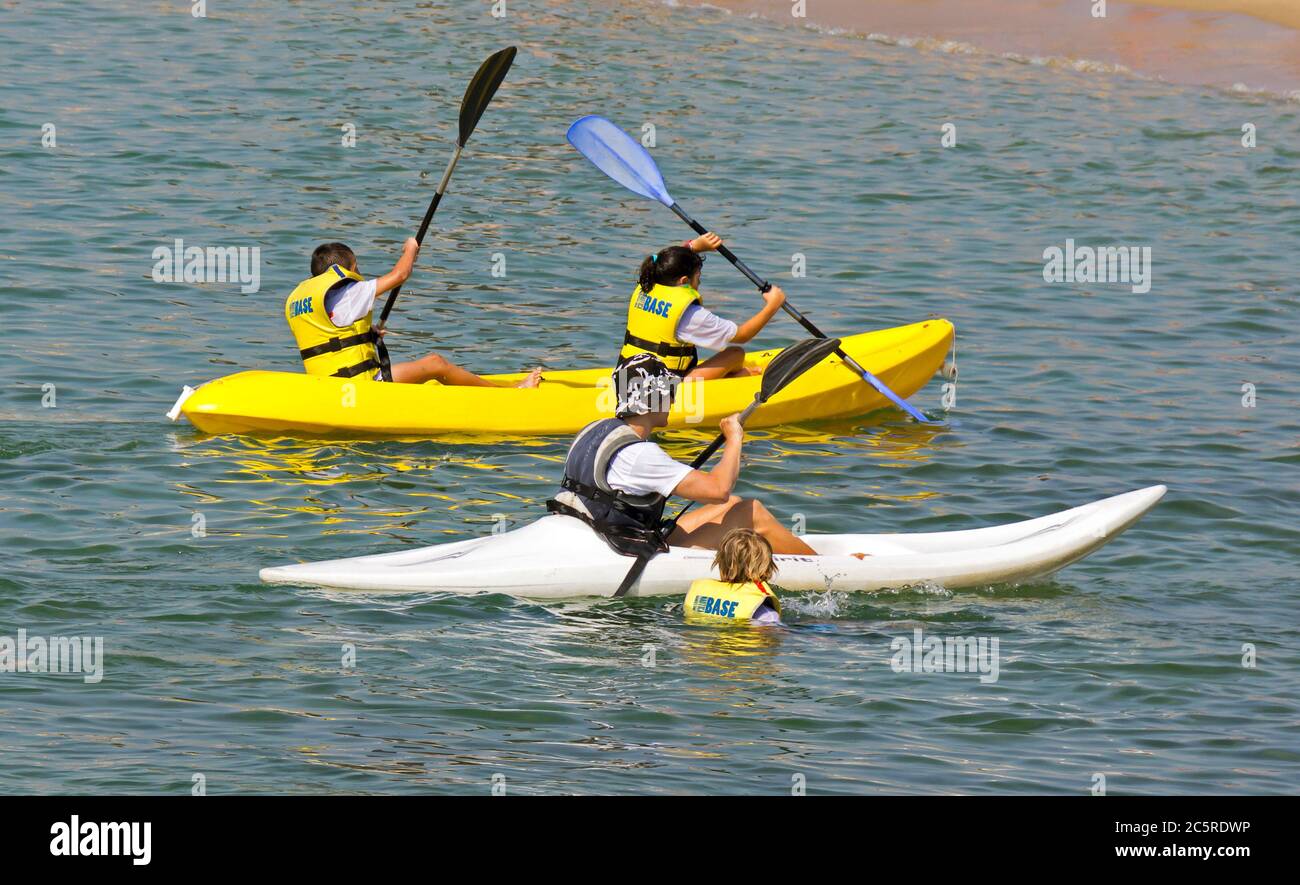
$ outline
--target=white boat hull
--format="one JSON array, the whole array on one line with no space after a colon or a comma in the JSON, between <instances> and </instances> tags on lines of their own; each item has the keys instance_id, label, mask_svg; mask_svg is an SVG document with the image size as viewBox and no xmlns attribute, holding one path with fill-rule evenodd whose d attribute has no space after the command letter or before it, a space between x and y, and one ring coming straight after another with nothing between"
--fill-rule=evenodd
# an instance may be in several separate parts
<instances>
[{"instance_id":1,"label":"white boat hull","mask_svg":"<svg viewBox=\"0 0 1300 885\"><path fill-rule=\"evenodd\" d=\"M803 539L819 553L815 556L778 556L775 583L789 591L865 591L934 585L952 590L1020 582L1049 575L1103 546L1151 509L1167 491L1159 484L1039 518L979 529L935 533L808 535ZM259 573L263 582L370 591L497 593L529 598L611 597L633 560L615 554L583 522L567 516L549 515L516 530L463 541L391 553L267 568ZM652 560L628 596L681 595L698 578L714 576L711 550L674 548ZM860 560L853 553L869 554Z\"/></svg>"}]
</instances>

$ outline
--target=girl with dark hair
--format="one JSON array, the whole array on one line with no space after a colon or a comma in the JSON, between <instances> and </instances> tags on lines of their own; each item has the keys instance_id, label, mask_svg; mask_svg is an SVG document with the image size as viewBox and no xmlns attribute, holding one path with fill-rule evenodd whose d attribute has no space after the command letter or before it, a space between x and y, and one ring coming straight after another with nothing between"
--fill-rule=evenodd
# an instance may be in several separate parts
<instances>
[{"instance_id":1,"label":"girl with dark hair","mask_svg":"<svg viewBox=\"0 0 1300 885\"><path fill-rule=\"evenodd\" d=\"M785 293L776 285L763 294L764 306L741 325L717 316L703 307L699 290L704 260L702 253L716 250L723 242L715 233L708 233L680 246L673 246L647 257L641 264L637 287L632 295L620 362L640 353L654 354L672 371L683 378L705 380L752 374L744 365L745 350L737 345L747 343L757 335L785 302ZM697 346L717 350L716 354L702 361L698 359Z\"/></svg>"}]
</instances>

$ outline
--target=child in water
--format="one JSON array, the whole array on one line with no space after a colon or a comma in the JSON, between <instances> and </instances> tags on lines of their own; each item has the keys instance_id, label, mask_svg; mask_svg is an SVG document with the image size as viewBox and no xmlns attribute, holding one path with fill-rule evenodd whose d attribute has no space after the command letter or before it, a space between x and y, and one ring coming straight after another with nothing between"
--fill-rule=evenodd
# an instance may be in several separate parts
<instances>
[{"instance_id":1,"label":"child in water","mask_svg":"<svg viewBox=\"0 0 1300 885\"><path fill-rule=\"evenodd\" d=\"M777 571L770 543L755 530L737 527L726 534L719 545L713 563L719 572L720 580L699 579L692 584L686 600L685 609L687 620L709 622L747 622L760 625L781 625L780 604L768 580Z\"/></svg>"}]
</instances>

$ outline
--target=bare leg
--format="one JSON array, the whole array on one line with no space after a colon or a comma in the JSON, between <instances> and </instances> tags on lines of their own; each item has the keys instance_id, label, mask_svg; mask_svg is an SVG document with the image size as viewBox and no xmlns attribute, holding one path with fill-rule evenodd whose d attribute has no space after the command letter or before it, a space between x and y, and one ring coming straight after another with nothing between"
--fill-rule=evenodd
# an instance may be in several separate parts
<instances>
[{"instance_id":1,"label":"bare leg","mask_svg":"<svg viewBox=\"0 0 1300 885\"><path fill-rule=\"evenodd\" d=\"M392 366L393 380L398 383L420 384L432 380L437 380L443 384L459 386L500 386L456 365L437 354L431 354L417 360L397 363Z\"/></svg>"},{"instance_id":2,"label":"bare leg","mask_svg":"<svg viewBox=\"0 0 1300 885\"><path fill-rule=\"evenodd\" d=\"M791 554L815 555L816 551L787 529L759 501L732 496L727 502L700 507L684 516L669 539L670 545L716 549L727 532L735 528L751 528L769 541L775 554Z\"/></svg>"},{"instance_id":3,"label":"bare leg","mask_svg":"<svg viewBox=\"0 0 1300 885\"><path fill-rule=\"evenodd\" d=\"M734 345L728 347L699 364L685 376L683 380L713 380L725 377L739 377L757 373L747 369L744 365L745 352L743 348Z\"/></svg>"},{"instance_id":4,"label":"bare leg","mask_svg":"<svg viewBox=\"0 0 1300 885\"><path fill-rule=\"evenodd\" d=\"M437 354L431 354L418 360L397 363L392 366L393 378L396 383L422 384L430 380L436 380L446 385L459 386L509 387L536 387L540 380L540 367L535 369L522 381L515 384L506 384L490 381L460 367Z\"/></svg>"}]
</instances>

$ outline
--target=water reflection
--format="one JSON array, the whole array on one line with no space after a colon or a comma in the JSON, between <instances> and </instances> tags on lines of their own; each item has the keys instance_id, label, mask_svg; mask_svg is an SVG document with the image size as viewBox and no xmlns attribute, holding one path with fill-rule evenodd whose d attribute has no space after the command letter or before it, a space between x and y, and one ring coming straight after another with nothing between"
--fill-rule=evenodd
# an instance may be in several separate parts
<instances>
[{"instance_id":1,"label":"water reflection","mask_svg":"<svg viewBox=\"0 0 1300 885\"><path fill-rule=\"evenodd\" d=\"M380 440L326 441L228 435L205 437L177 432L168 439L175 464L171 486L193 508L228 508L243 533L298 537L302 543L336 534L374 535L427 543L512 529L544 514L543 502L554 492L570 440L566 438L529 438L526 446ZM739 493L760 496L779 512L816 515L809 525L819 531L852 530L854 526L831 523L832 514L859 507L865 494L873 504L907 504L941 494L928 480L907 478L906 471L930 462L958 439L942 426L917 425L891 412L865 418L770 428L749 434ZM712 438L712 432L688 431L665 434L660 440L671 456L687 462ZM871 424L872 417L893 419L888 423Z\"/></svg>"}]
</instances>

